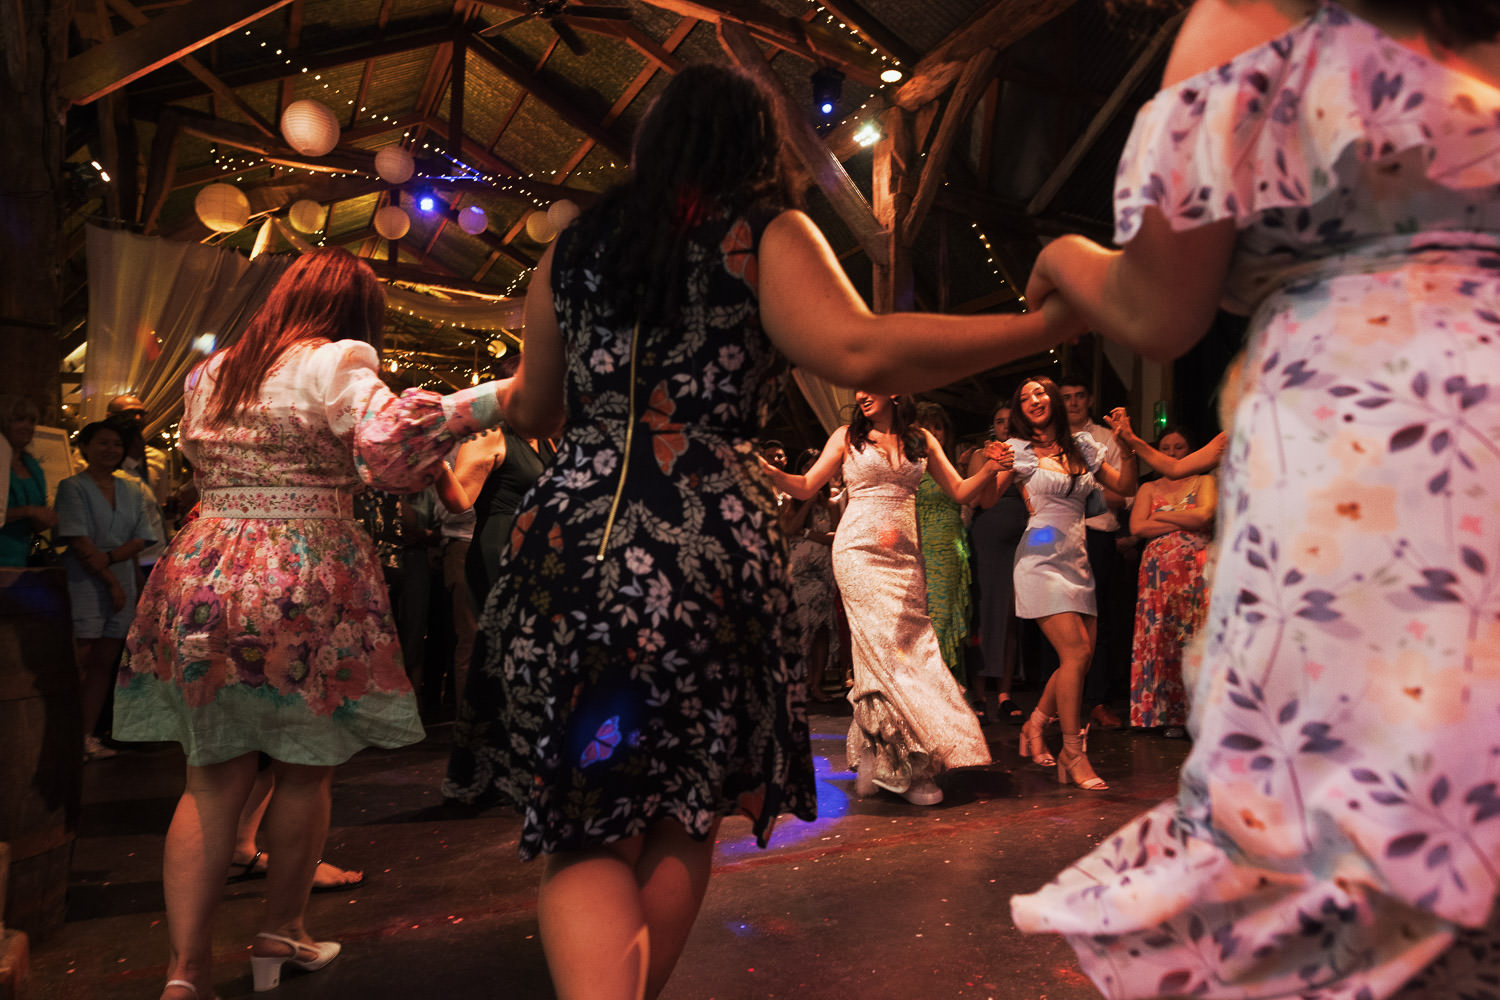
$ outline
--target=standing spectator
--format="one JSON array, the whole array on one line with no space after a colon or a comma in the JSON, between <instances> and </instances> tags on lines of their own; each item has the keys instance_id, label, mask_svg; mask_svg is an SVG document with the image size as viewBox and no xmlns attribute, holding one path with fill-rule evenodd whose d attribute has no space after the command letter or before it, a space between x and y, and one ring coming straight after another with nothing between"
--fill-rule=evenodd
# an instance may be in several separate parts
<instances>
[{"instance_id":1,"label":"standing spectator","mask_svg":"<svg viewBox=\"0 0 1500 1000\"><path fill-rule=\"evenodd\" d=\"M136 395L127 393L114 397L107 405L108 416L134 425L137 434L126 441L126 456L121 468L147 486L148 490L159 504L165 501L168 494L168 462L166 453L147 441L144 437L149 415L142 401Z\"/></svg>"},{"instance_id":2,"label":"standing spectator","mask_svg":"<svg viewBox=\"0 0 1500 1000\"><path fill-rule=\"evenodd\" d=\"M56 514L47 504L47 492L44 474L39 462L27 451L33 439L40 412L34 401L27 397L0 395L0 432L5 438L10 454L8 463L9 483L3 530L0 530L0 566L21 567L26 565L34 537L37 533L54 528L57 522Z\"/></svg>"},{"instance_id":3,"label":"standing spectator","mask_svg":"<svg viewBox=\"0 0 1500 1000\"><path fill-rule=\"evenodd\" d=\"M1124 725L1109 703L1125 694L1128 687L1131 596L1126 564L1116 544L1128 499L1104 484L1098 484L1104 500L1104 509L1085 519L1088 559L1094 582L1098 635L1086 677L1083 698L1093 725L1107 729L1117 729ZM1057 383L1067 415L1069 431L1073 434L1087 433L1100 449L1103 462L1118 470L1124 455L1113 431L1092 420L1093 395L1087 383L1080 376L1064 374Z\"/></svg>"},{"instance_id":4,"label":"standing spectator","mask_svg":"<svg viewBox=\"0 0 1500 1000\"><path fill-rule=\"evenodd\" d=\"M971 606L968 530L963 521L963 507L939 486L929 470L924 472L916 494L916 510L927 595L927 612L938 639L943 661L961 688L967 688L968 681L964 660ZM928 401L916 405L916 424L931 434L946 457L953 461L954 432L951 420L940 405Z\"/></svg>"},{"instance_id":5,"label":"standing spectator","mask_svg":"<svg viewBox=\"0 0 1500 1000\"><path fill-rule=\"evenodd\" d=\"M1206 614L1208 598L1204 571L1217 502L1216 481L1209 475L1193 475L1179 478L1157 478L1142 484L1137 493L1130 517L1130 534L1146 541L1140 568L1132 655L1130 724L1137 727L1160 727L1166 738L1183 738L1189 709L1182 668L1186 649ZM1178 461L1193 451L1185 431L1175 426L1164 431L1155 448L1168 458Z\"/></svg>"},{"instance_id":6,"label":"standing spectator","mask_svg":"<svg viewBox=\"0 0 1500 1000\"><path fill-rule=\"evenodd\" d=\"M447 595L453 633L453 645L449 668L439 691L428 690L428 705L440 709L445 703L455 708L463 696L464 684L472 657L476 633L476 615L465 572L465 564L472 542L476 521L473 499L479 492L479 484L470 485L459 479L464 504L455 511L445 498L438 511L441 546L442 585ZM447 458L453 467L455 478L463 445L458 445Z\"/></svg>"},{"instance_id":7,"label":"standing spectator","mask_svg":"<svg viewBox=\"0 0 1500 1000\"><path fill-rule=\"evenodd\" d=\"M116 474L126 451L119 429L109 422L92 422L81 429L76 440L86 463L85 470L58 483L56 534L67 547L65 560L77 653L82 680L81 691L85 758L111 757L114 752L94 735L110 691L111 674L136 611L137 577L134 558L155 540L153 521L148 509L155 503L134 477Z\"/></svg>"},{"instance_id":8,"label":"standing spectator","mask_svg":"<svg viewBox=\"0 0 1500 1000\"><path fill-rule=\"evenodd\" d=\"M978 583L979 673L970 672L970 683L977 688L982 718L992 722L1023 723L1022 710L1010 697L1019 659L1019 622L1016 617L1014 568L1016 547L1024 533L1029 516L1026 503L1013 479L1002 492L993 481L974 500L975 515L969 529ZM993 410L989 440L1004 441L1009 437L1011 406L1007 399ZM974 474L985 459L981 450L971 456L965 474Z\"/></svg>"}]
</instances>

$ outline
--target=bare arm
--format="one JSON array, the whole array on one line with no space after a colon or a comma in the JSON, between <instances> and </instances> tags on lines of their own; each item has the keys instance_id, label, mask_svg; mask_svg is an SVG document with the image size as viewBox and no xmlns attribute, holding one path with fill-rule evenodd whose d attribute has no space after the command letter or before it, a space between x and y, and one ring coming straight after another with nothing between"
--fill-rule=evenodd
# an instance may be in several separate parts
<instances>
[{"instance_id":1,"label":"bare arm","mask_svg":"<svg viewBox=\"0 0 1500 1000\"><path fill-rule=\"evenodd\" d=\"M759 259L761 316L765 328L775 345L796 365L834 383L879 392L915 392L946 385L956 378L1043 350L1084 331L1061 302L1029 313L963 316L907 313L875 314L862 301L817 226L800 211L786 211L771 222L762 238Z\"/></svg>"},{"instance_id":2,"label":"bare arm","mask_svg":"<svg viewBox=\"0 0 1500 1000\"><path fill-rule=\"evenodd\" d=\"M959 504L966 504L994 482L995 473L1001 468L1001 464L993 457L986 455L978 471L966 478L961 478L934 436L924 428L922 432L928 447L927 471L944 491Z\"/></svg>"},{"instance_id":3,"label":"bare arm","mask_svg":"<svg viewBox=\"0 0 1500 1000\"><path fill-rule=\"evenodd\" d=\"M829 481L836 469L841 465L847 440L847 426L840 426L830 436L821 454L804 475L789 474L761 460L761 466L776 487L798 500L808 500Z\"/></svg>"},{"instance_id":4,"label":"bare arm","mask_svg":"<svg viewBox=\"0 0 1500 1000\"><path fill-rule=\"evenodd\" d=\"M1140 487L1135 504L1130 513L1129 530L1132 535L1144 540L1161 536L1177 529L1173 526L1157 519L1156 512L1151 509L1154 495L1158 486L1157 482L1148 482Z\"/></svg>"},{"instance_id":5,"label":"bare arm","mask_svg":"<svg viewBox=\"0 0 1500 1000\"><path fill-rule=\"evenodd\" d=\"M1156 518L1180 529L1197 532L1209 532L1216 515L1217 499L1217 490L1216 481L1211 476L1201 476L1198 480L1195 490L1195 501L1193 506L1185 509L1172 511L1157 511Z\"/></svg>"},{"instance_id":6,"label":"bare arm","mask_svg":"<svg viewBox=\"0 0 1500 1000\"><path fill-rule=\"evenodd\" d=\"M434 485L440 502L446 511L451 514L467 510L473 505L469 495L446 462L442 462Z\"/></svg>"},{"instance_id":7,"label":"bare arm","mask_svg":"<svg viewBox=\"0 0 1500 1000\"><path fill-rule=\"evenodd\" d=\"M1105 419L1116 433L1120 441L1135 452L1145 463L1163 477L1173 479L1181 479L1189 476L1206 474L1218 466L1227 445L1227 434L1221 431L1205 446L1179 459L1171 458L1141 439L1134 430L1128 417L1122 409L1116 409Z\"/></svg>"},{"instance_id":8,"label":"bare arm","mask_svg":"<svg viewBox=\"0 0 1500 1000\"><path fill-rule=\"evenodd\" d=\"M522 359L515 376L500 383L496 393L505 417L515 431L525 437L545 438L557 435L562 429L566 415L563 396L565 361L562 338L554 310L551 286L551 269L556 245L554 242L542 256L532 275L524 306L525 324Z\"/></svg>"},{"instance_id":9,"label":"bare arm","mask_svg":"<svg viewBox=\"0 0 1500 1000\"><path fill-rule=\"evenodd\" d=\"M476 438L462 443L455 458L453 473L471 504L479 495L485 481L492 469L504 461L507 453L506 439L503 430L497 427Z\"/></svg>"},{"instance_id":10,"label":"bare arm","mask_svg":"<svg viewBox=\"0 0 1500 1000\"><path fill-rule=\"evenodd\" d=\"M1133 496L1137 489L1137 463L1134 455L1126 447L1119 469L1107 463L1100 463L1096 478L1102 485L1124 497Z\"/></svg>"}]
</instances>

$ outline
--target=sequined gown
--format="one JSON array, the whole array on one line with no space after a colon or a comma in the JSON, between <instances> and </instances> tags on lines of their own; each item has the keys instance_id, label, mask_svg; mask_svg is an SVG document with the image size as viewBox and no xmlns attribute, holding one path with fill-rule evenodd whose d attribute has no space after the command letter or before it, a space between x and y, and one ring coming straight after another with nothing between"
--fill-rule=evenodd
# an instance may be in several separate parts
<instances>
[{"instance_id":1,"label":"sequined gown","mask_svg":"<svg viewBox=\"0 0 1500 1000\"><path fill-rule=\"evenodd\" d=\"M847 448L843 465L848 501L832 545L834 569L849 621L853 657L852 720L846 747L851 768L867 746L876 752L876 783L898 793L949 768L988 764L991 760L976 718L943 661L935 631L926 613L927 591L916 526L914 497L927 463L906 458L894 468L878 448L867 444L863 449Z\"/></svg>"},{"instance_id":2,"label":"sequined gown","mask_svg":"<svg viewBox=\"0 0 1500 1000\"><path fill-rule=\"evenodd\" d=\"M1306 22L1158 95L1139 115L1116 180L1116 242L1128 246L1148 205L1179 231L1233 219L1236 241L1224 291L1227 305L1251 314L1242 383L1221 475L1217 551L1189 719L1194 741L1175 796L1118 830L1039 892L1012 900L1018 927L1064 933L1105 996L1341 1000L1493 998L1500 982L1500 762L1500 177L1500 90L1396 42L1334 3L1322 2Z\"/></svg>"}]
</instances>

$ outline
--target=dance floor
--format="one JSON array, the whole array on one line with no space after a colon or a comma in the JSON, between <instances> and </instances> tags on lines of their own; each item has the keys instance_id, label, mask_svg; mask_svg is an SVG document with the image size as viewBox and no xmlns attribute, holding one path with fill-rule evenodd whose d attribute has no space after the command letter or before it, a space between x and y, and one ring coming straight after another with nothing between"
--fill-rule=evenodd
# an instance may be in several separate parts
<instances>
[{"instance_id":1,"label":"dance floor","mask_svg":"<svg viewBox=\"0 0 1500 1000\"><path fill-rule=\"evenodd\" d=\"M708 899L664 1000L756 1000L774 998L1065 1000L1099 996L1060 939L1022 937L1010 923L1008 898L1034 888L1138 812L1171 794L1188 744L1128 730L1092 736L1090 757L1112 788L1101 794L1058 785L1053 774L1017 757L1014 725L988 726L994 765L949 776L945 803L921 809L885 793L860 801L843 760L848 706L813 716L820 819L812 825L784 817L767 851L757 850L743 818L724 822ZM534 890L539 869L516 860L519 820L507 809L472 814L445 807L439 794L451 727L438 726L415 748L362 753L337 773L328 859L366 872L365 884L352 891L314 895L308 920L315 934L344 942L341 958L316 975L290 971L271 997L397 1000L552 997L537 934ZM32 947L31 997L47 1000L136 1000L156 997L164 980L167 945L160 877L162 838L181 783L181 755L173 748L153 748L87 764L85 800L65 926ZM215 927L217 996L224 1000L252 996L247 948L265 898L263 879L227 886Z\"/></svg>"}]
</instances>

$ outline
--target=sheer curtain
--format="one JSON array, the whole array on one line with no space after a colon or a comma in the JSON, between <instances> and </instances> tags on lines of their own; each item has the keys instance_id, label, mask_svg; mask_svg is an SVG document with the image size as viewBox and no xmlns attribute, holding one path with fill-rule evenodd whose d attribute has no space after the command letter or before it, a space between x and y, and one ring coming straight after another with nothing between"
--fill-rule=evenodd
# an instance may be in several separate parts
<instances>
[{"instance_id":1,"label":"sheer curtain","mask_svg":"<svg viewBox=\"0 0 1500 1000\"><path fill-rule=\"evenodd\" d=\"M147 439L166 430L180 416L183 380L190 368L204 357L197 339L204 334L213 334L217 348L224 348L236 339L292 259L264 254L251 261L236 250L138 235L89 225L87 232L89 315L82 392L85 419L102 419L111 398L128 391L140 397L148 411Z\"/></svg>"},{"instance_id":2,"label":"sheer curtain","mask_svg":"<svg viewBox=\"0 0 1500 1000\"><path fill-rule=\"evenodd\" d=\"M854 401L854 390L837 387L816 376L799 369L793 369L792 376L826 433L830 433L844 422L843 415L844 408L852 405Z\"/></svg>"}]
</instances>

